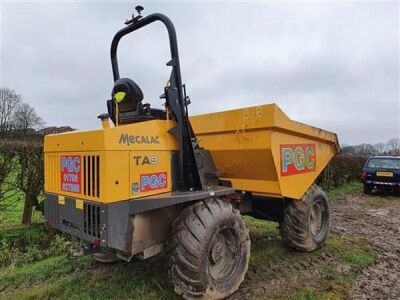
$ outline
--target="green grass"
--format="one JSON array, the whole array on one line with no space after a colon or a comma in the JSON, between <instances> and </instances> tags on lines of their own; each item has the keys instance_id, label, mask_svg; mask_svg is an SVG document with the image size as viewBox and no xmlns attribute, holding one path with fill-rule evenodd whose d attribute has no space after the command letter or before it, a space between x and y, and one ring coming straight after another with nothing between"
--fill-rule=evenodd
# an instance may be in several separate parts
<instances>
[{"instance_id":1,"label":"green grass","mask_svg":"<svg viewBox=\"0 0 400 300\"><path fill-rule=\"evenodd\" d=\"M345 262L349 263L353 266L358 268L362 268L372 264L375 262L375 256L370 254L369 252L361 249L353 249L351 250L345 251L341 256L342 260Z\"/></svg>"},{"instance_id":2,"label":"green grass","mask_svg":"<svg viewBox=\"0 0 400 300\"><path fill-rule=\"evenodd\" d=\"M16 266L24 265L45 259L54 256L65 254L70 243L66 242L64 238L53 231L49 231L45 229L43 224L35 224L30 227L18 228L11 230L0 231L0 267L7 267L11 265Z\"/></svg>"},{"instance_id":3,"label":"green grass","mask_svg":"<svg viewBox=\"0 0 400 300\"><path fill-rule=\"evenodd\" d=\"M325 299L327 298L313 290L307 289L304 290L299 292L294 293L293 295L289 297L289 299L298 300L320 300Z\"/></svg>"},{"instance_id":4,"label":"green grass","mask_svg":"<svg viewBox=\"0 0 400 300\"><path fill-rule=\"evenodd\" d=\"M8 207L4 210L0 210L0 229L11 226L21 224L22 220L23 209L24 203L24 194L22 191L14 190L15 191L6 189L8 190L5 194L3 198L0 199L2 206ZM17 178L16 169L9 174L6 181L7 183L3 183L3 188L16 183ZM43 222L43 217L41 213L33 209L32 214L32 222L34 223ZM14 163L18 164L17 159Z\"/></svg>"},{"instance_id":5,"label":"green grass","mask_svg":"<svg viewBox=\"0 0 400 300\"><path fill-rule=\"evenodd\" d=\"M247 225L251 228L252 237L255 238L261 238L279 234L278 226L277 223L263 220L256 219L252 217L248 216L244 216L245 221Z\"/></svg>"},{"instance_id":6,"label":"green grass","mask_svg":"<svg viewBox=\"0 0 400 300\"><path fill-rule=\"evenodd\" d=\"M48 231L40 224L33 224L28 227L17 228L10 230L4 230L0 231L0 240L5 241L9 243L30 244L34 242L43 243L48 243L50 236Z\"/></svg>"},{"instance_id":7,"label":"green grass","mask_svg":"<svg viewBox=\"0 0 400 300\"><path fill-rule=\"evenodd\" d=\"M24 202L23 200L19 200L14 203L10 205L7 209L2 211L0 209L0 229L16 225L21 224ZM41 212L37 211L33 208L32 213L32 223L38 223L43 222L43 215ZM12 201L10 198L10 203L15 201Z\"/></svg>"},{"instance_id":8,"label":"green grass","mask_svg":"<svg viewBox=\"0 0 400 300\"><path fill-rule=\"evenodd\" d=\"M116 264L106 265L94 263L90 257L83 257L76 260L70 260L64 257L54 257L23 268L10 269L0 273L0 291L6 285L7 289L1 299L38 299L49 298L72 299L119 299L123 298L140 299L178 299L166 275L166 267L165 256L161 255L145 262L136 261L132 263L121 262Z\"/></svg>"},{"instance_id":9,"label":"green grass","mask_svg":"<svg viewBox=\"0 0 400 300\"><path fill-rule=\"evenodd\" d=\"M1 291L8 287L18 287L22 285L25 286L30 283L41 282L47 279L57 277L61 275L70 273L77 269L89 266L92 262L91 257L84 257L74 260L68 260L65 255L61 256L51 257L42 261L37 262L30 264L17 267L11 266L0 270L0 291Z\"/></svg>"},{"instance_id":10,"label":"green grass","mask_svg":"<svg viewBox=\"0 0 400 300\"><path fill-rule=\"evenodd\" d=\"M329 199L333 199L338 198L344 195L352 192L361 190L362 188L362 183L360 182L349 182L339 187L331 189L328 189L326 192Z\"/></svg>"},{"instance_id":11,"label":"green grass","mask_svg":"<svg viewBox=\"0 0 400 300\"><path fill-rule=\"evenodd\" d=\"M344 246L345 241L349 238L345 235L331 234L327 240L326 243L326 247L330 249L332 251L341 251Z\"/></svg>"}]
</instances>

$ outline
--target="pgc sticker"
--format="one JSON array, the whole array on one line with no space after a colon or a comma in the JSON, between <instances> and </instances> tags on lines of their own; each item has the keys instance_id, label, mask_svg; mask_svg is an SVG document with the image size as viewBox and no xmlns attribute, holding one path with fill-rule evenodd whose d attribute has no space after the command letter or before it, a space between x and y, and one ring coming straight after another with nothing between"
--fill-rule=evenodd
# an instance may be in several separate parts
<instances>
[{"instance_id":1,"label":"pgc sticker","mask_svg":"<svg viewBox=\"0 0 400 300\"><path fill-rule=\"evenodd\" d=\"M280 145L281 159L281 176L287 176L311 172L315 171L316 165L316 149L315 144L288 144L284 145Z\"/></svg>"},{"instance_id":2,"label":"pgc sticker","mask_svg":"<svg viewBox=\"0 0 400 300\"><path fill-rule=\"evenodd\" d=\"M67 192L76 193L80 193L81 181L81 156L77 155L73 156L61 156L61 190Z\"/></svg>"},{"instance_id":3,"label":"pgc sticker","mask_svg":"<svg viewBox=\"0 0 400 300\"><path fill-rule=\"evenodd\" d=\"M140 192L144 192L156 190L166 188L167 186L167 172L159 172L161 173L145 174L140 175Z\"/></svg>"}]
</instances>

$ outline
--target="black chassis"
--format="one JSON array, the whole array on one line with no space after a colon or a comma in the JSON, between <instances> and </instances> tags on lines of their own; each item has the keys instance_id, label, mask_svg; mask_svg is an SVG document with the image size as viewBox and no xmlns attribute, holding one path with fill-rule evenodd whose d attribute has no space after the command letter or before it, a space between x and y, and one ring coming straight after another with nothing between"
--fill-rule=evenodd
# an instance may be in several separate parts
<instances>
[{"instance_id":1,"label":"black chassis","mask_svg":"<svg viewBox=\"0 0 400 300\"><path fill-rule=\"evenodd\" d=\"M105 204L91 201L83 200L83 209L77 208L76 202L77 198L69 197L65 197L62 205L58 200L59 196L55 194L47 193L45 201L45 213L47 225L48 226L57 230L76 240L80 240L85 244L94 245L119 251L126 254L131 253L133 230L131 217L137 215L162 208L199 201L211 197L219 197L233 193L232 189L228 187L220 187L216 187L208 190L188 192L173 192L152 196Z\"/></svg>"}]
</instances>

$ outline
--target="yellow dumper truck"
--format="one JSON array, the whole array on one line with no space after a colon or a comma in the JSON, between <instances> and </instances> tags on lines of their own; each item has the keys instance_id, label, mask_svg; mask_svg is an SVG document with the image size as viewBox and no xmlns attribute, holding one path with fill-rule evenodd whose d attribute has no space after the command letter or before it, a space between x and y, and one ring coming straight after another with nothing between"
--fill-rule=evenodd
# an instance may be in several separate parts
<instances>
[{"instance_id":1,"label":"yellow dumper truck","mask_svg":"<svg viewBox=\"0 0 400 300\"><path fill-rule=\"evenodd\" d=\"M48 225L81 242L86 253L93 253L95 259L104 262L119 260L146 259L167 249L170 256L169 271L176 292L187 298L224 298L236 291L243 280L247 270L250 256L250 243L249 232L241 215L250 215L256 218L278 222L283 240L289 246L301 251L311 251L323 245L329 231L329 208L326 195L314 182L329 161L338 151L338 142L335 134L290 120L275 104L270 104L189 117L187 107L191 101L182 82L176 35L173 23L164 15L156 13L145 17L141 15L142 7L138 6L136 15L114 36L111 46L111 58L114 81L110 100L106 101L108 112L99 116L102 129L49 135L45 137L45 218ZM172 59L166 65L171 67L171 75L160 98L165 101L165 109L156 109L144 101L144 96L139 86L129 78L120 78L117 57L118 43L122 37L156 21L162 23L167 29Z\"/></svg>"}]
</instances>

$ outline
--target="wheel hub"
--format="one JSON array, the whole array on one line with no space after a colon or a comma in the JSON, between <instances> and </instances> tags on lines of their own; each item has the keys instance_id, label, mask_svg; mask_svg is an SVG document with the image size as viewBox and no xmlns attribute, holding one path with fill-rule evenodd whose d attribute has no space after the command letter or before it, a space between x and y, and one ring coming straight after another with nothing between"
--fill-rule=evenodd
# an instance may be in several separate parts
<instances>
[{"instance_id":1,"label":"wheel hub","mask_svg":"<svg viewBox=\"0 0 400 300\"><path fill-rule=\"evenodd\" d=\"M217 281L224 281L231 277L235 271L237 267L240 260L240 241L235 231L231 228L224 228L215 235L211 243L209 250L209 271L212 278Z\"/></svg>"},{"instance_id":2,"label":"wheel hub","mask_svg":"<svg viewBox=\"0 0 400 300\"><path fill-rule=\"evenodd\" d=\"M211 253L211 261L213 264L217 264L220 260L224 258L226 249L226 246L225 239L223 238L224 241L222 242L219 240L215 241L214 245L212 246Z\"/></svg>"},{"instance_id":3,"label":"wheel hub","mask_svg":"<svg viewBox=\"0 0 400 300\"><path fill-rule=\"evenodd\" d=\"M318 236L320 234L323 224L323 207L321 201L317 200L313 205L310 212L309 223L311 232L314 236Z\"/></svg>"}]
</instances>

